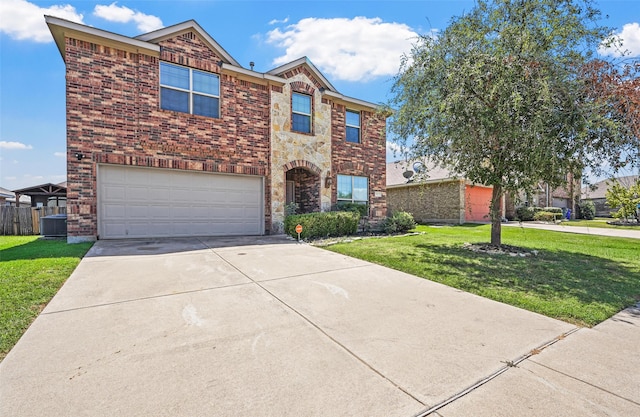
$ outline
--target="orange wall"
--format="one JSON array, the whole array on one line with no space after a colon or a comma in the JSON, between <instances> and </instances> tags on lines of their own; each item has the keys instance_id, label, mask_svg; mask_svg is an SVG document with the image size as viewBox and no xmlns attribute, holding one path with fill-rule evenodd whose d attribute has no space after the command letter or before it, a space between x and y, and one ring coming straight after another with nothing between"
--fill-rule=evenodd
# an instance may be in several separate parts
<instances>
[{"instance_id":1,"label":"orange wall","mask_svg":"<svg viewBox=\"0 0 640 417\"><path fill-rule=\"evenodd\" d=\"M490 204L492 193L492 188L466 185L465 190L465 222L490 222L489 214Z\"/></svg>"}]
</instances>

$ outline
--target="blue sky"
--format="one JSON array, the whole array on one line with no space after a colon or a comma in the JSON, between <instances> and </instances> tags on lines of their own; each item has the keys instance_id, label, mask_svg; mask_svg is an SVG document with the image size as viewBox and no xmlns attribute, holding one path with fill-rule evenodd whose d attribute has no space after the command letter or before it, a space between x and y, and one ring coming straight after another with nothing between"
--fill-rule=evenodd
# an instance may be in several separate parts
<instances>
[{"instance_id":1,"label":"blue sky","mask_svg":"<svg viewBox=\"0 0 640 417\"><path fill-rule=\"evenodd\" d=\"M378 103L387 101L392 78L397 72L401 55L407 53L418 35L444 29L452 17L461 15L473 7L473 0L355 1L268 1L172 1L168 0L142 1L52 1L0 0L0 186L11 190L50 182L57 183L66 180L65 97L64 64L42 16L48 14L128 36L134 36L162 27L194 19L243 66L248 68L251 61L255 62L255 70L263 72L306 55L342 94ZM615 29L635 56L640 56L640 0L598 0L598 6L607 18L602 23Z\"/></svg>"}]
</instances>

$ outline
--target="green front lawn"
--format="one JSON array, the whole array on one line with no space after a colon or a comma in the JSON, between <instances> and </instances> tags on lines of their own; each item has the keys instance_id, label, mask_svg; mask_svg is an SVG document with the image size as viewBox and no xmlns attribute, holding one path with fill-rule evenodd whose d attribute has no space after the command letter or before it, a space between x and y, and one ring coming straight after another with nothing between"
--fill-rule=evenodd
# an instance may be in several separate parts
<instances>
[{"instance_id":1,"label":"green front lawn","mask_svg":"<svg viewBox=\"0 0 640 417\"><path fill-rule=\"evenodd\" d=\"M64 240L47 240L41 239L37 236L0 236L0 361L5 357L31 323L56 293L78 264L92 244L86 243L69 245Z\"/></svg>"},{"instance_id":2,"label":"green front lawn","mask_svg":"<svg viewBox=\"0 0 640 417\"><path fill-rule=\"evenodd\" d=\"M592 220L578 220L564 221L560 224L563 226L574 226L585 227L600 228L621 229L636 230L640 231L640 226L623 226L611 225L606 222L611 222L617 220L613 218L596 218Z\"/></svg>"},{"instance_id":3,"label":"green front lawn","mask_svg":"<svg viewBox=\"0 0 640 417\"><path fill-rule=\"evenodd\" d=\"M579 325L592 326L640 300L640 240L583 235L524 228L503 227L502 232L503 244L538 250L538 255L527 257L478 253L463 248L464 243L489 242L490 225L438 226L418 226L417 230L425 234L411 236L361 240L329 246L330 250L383 265L482 296Z\"/></svg>"}]
</instances>

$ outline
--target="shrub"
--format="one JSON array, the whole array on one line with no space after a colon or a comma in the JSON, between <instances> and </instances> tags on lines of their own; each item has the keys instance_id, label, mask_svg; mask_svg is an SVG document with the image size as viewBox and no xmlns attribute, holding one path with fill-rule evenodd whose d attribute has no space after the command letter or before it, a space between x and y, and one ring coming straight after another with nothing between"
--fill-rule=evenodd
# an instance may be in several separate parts
<instances>
[{"instance_id":1,"label":"shrub","mask_svg":"<svg viewBox=\"0 0 640 417\"><path fill-rule=\"evenodd\" d=\"M352 211L342 211L338 212L327 212L303 214L287 216L284 223L285 233L297 239L298 234L294 231L297 224L302 225L303 230L300 236L305 239L332 236L340 236L353 234L357 232L360 216L358 212Z\"/></svg>"},{"instance_id":2,"label":"shrub","mask_svg":"<svg viewBox=\"0 0 640 417\"><path fill-rule=\"evenodd\" d=\"M582 200L578 205L579 212L582 219L591 220L595 219L595 214L596 210L594 202L590 200Z\"/></svg>"},{"instance_id":3,"label":"shrub","mask_svg":"<svg viewBox=\"0 0 640 417\"><path fill-rule=\"evenodd\" d=\"M293 202L289 203L290 204L285 205L285 216L295 215L297 212L299 208L297 203Z\"/></svg>"},{"instance_id":4,"label":"shrub","mask_svg":"<svg viewBox=\"0 0 640 417\"><path fill-rule=\"evenodd\" d=\"M546 221L551 222L556 220L557 219L562 217L562 213L561 209L560 212L554 211L554 212L542 210L536 212L533 217L533 220L538 221Z\"/></svg>"},{"instance_id":5,"label":"shrub","mask_svg":"<svg viewBox=\"0 0 640 417\"><path fill-rule=\"evenodd\" d=\"M384 232L389 234L394 233L403 233L413 229L416 225L412 214L402 211L397 211L399 212L394 212L392 216L387 218L383 221L382 228Z\"/></svg>"},{"instance_id":6,"label":"shrub","mask_svg":"<svg viewBox=\"0 0 640 417\"><path fill-rule=\"evenodd\" d=\"M562 218L563 214L562 208L556 207L544 207L544 208L532 206L526 207L523 206L516 209L516 216L519 221L533 221L531 220L541 221L534 216L540 212L545 212L557 214L557 218Z\"/></svg>"},{"instance_id":7,"label":"shrub","mask_svg":"<svg viewBox=\"0 0 640 417\"><path fill-rule=\"evenodd\" d=\"M536 211L540 211L538 207L530 207L532 206L527 207L523 206L524 207L518 207L516 210L516 216L519 221L530 221L534 220L534 215Z\"/></svg>"},{"instance_id":8,"label":"shrub","mask_svg":"<svg viewBox=\"0 0 640 417\"><path fill-rule=\"evenodd\" d=\"M545 207L540 211L544 211L558 214L562 216L563 214L563 209L558 207Z\"/></svg>"}]
</instances>

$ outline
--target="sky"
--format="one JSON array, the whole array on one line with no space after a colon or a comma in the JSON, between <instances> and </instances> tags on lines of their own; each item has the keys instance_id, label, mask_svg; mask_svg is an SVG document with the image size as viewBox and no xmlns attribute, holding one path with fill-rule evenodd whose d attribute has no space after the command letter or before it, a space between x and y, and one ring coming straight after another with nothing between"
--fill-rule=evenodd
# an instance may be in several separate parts
<instances>
[{"instance_id":1,"label":"sky","mask_svg":"<svg viewBox=\"0 0 640 417\"><path fill-rule=\"evenodd\" d=\"M393 78L398 73L401 56L409 53L419 36L435 33L446 28L453 17L462 15L473 7L474 0L398 0L252 1L172 0L122 1L58 0L47 1L0 0L0 187L13 190L51 182L58 183L66 180L65 71L64 63L44 20L44 15L51 15L127 36L133 36L194 19L237 61L246 68L254 61L254 71L264 72L304 56L308 57L341 94L376 103L387 103ZM603 15L602 24L613 28L633 56L640 56L640 0L598 0L597 4ZM394 160L393 143L388 143L387 160ZM602 50L603 55L614 52Z\"/></svg>"}]
</instances>

